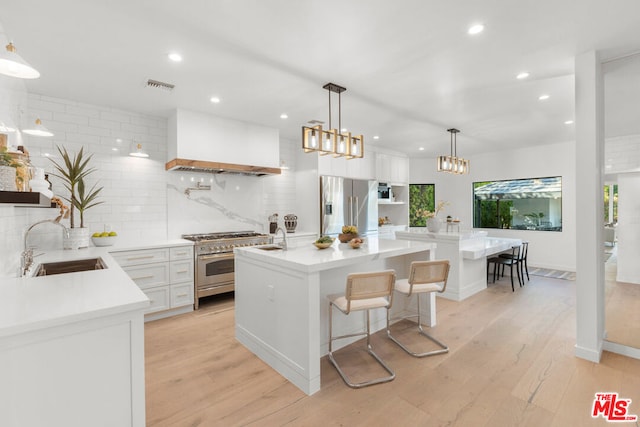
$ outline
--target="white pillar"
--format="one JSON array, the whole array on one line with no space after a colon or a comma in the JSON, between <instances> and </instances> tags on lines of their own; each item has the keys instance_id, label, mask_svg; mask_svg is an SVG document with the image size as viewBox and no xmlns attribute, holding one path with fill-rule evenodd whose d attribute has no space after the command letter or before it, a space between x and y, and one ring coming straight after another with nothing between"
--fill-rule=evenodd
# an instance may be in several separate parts
<instances>
[{"instance_id":1,"label":"white pillar","mask_svg":"<svg viewBox=\"0 0 640 427\"><path fill-rule=\"evenodd\" d=\"M603 198L604 118L603 79L599 54L595 51L590 51L576 56L575 65L576 161L576 199L577 209L576 228L579 238L576 243L576 251L577 325L575 355L598 363L601 356L604 333L604 292L603 221L604 215Z\"/></svg>"}]
</instances>

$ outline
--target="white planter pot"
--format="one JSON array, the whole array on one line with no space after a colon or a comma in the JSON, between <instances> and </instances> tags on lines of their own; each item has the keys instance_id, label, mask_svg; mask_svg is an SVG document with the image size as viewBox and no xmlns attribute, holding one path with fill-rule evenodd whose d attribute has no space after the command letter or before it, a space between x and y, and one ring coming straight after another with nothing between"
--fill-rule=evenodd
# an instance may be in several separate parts
<instances>
[{"instance_id":1,"label":"white planter pot","mask_svg":"<svg viewBox=\"0 0 640 427\"><path fill-rule=\"evenodd\" d=\"M437 218L430 218L426 220L427 228L430 232L435 232L433 233L440 231L441 227L441 221Z\"/></svg>"},{"instance_id":2,"label":"white planter pot","mask_svg":"<svg viewBox=\"0 0 640 427\"><path fill-rule=\"evenodd\" d=\"M84 227L82 228L72 228L68 229L69 233L69 236L64 236L63 241L63 249L74 249L85 248L89 247L90 237L90 233L88 228Z\"/></svg>"}]
</instances>

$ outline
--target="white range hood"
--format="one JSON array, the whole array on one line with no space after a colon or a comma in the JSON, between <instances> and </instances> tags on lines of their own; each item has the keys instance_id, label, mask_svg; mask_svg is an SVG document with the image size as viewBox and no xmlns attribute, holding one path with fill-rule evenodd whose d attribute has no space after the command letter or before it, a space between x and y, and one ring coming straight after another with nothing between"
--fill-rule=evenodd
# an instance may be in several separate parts
<instances>
[{"instance_id":1,"label":"white range hood","mask_svg":"<svg viewBox=\"0 0 640 427\"><path fill-rule=\"evenodd\" d=\"M165 170L192 171L218 173L229 173L261 176L280 174L279 162L279 131L275 129L239 121L222 118L211 115L179 109L169 120L168 129L168 160L165 166Z\"/></svg>"}]
</instances>

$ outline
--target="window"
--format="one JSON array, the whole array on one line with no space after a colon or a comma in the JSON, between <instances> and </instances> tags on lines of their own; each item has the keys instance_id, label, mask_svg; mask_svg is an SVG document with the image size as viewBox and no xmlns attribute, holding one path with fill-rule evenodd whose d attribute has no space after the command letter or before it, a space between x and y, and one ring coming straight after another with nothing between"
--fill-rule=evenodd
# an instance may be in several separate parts
<instances>
[{"instance_id":1,"label":"window","mask_svg":"<svg viewBox=\"0 0 640 427\"><path fill-rule=\"evenodd\" d=\"M562 177L546 177L544 178L535 178L480 182L473 183L474 203L474 228L492 228L549 231L562 231Z\"/></svg>"},{"instance_id":2,"label":"window","mask_svg":"<svg viewBox=\"0 0 640 427\"><path fill-rule=\"evenodd\" d=\"M416 210L426 210L433 211L435 208L435 184L409 184L409 227L426 227L426 218L416 216Z\"/></svg>"},{"instance_id":3,"label":"window","mask_svg":"<svg viewBox=\"0 0 640 427\"><path fill-rule=\"evenodd\" d=\"M617 223L618 215L618 185L615 184L611 185L604 185L604 220L605 224L613 224Z\"/></svg>"}]
</instances>

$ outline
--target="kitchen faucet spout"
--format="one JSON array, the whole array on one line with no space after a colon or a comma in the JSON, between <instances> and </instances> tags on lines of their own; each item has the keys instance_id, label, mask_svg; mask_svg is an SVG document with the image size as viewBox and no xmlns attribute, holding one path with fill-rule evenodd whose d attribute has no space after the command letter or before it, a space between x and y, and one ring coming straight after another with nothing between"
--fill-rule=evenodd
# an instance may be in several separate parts
<instances>
[{"instance_id":1,"label":"kitchen faucet spout","mask_svg":"<svg viewBox=\"0 0 640 427\"><path fill-rule=\"evenodd\" d=\"M274 236L277 237L279 231L283 232L282 233L282 241L276 244L281 247L282 247L283 250L287 250L287 237L286 232L283 228L279 227L275 230Z\"/></svg>"},{"instance_id":2,"label":"kitchen faucet spout","mask_svg":"<svg viewBox=\"0 0 640 427\"><path fill-rule=\"evenodd\" d=\"M21 255L21 272L22 276L26 275L30 268L33 261L33 249L27 247L28 236L32 229L41 224L50 223L57 225L63 228L65 237L69 239L70 233L69 229L62 224L54 220L43 220L35 223L30 226L26 231L24 235L24 240L23 251Z\"/></svg>"}]
</instances>

